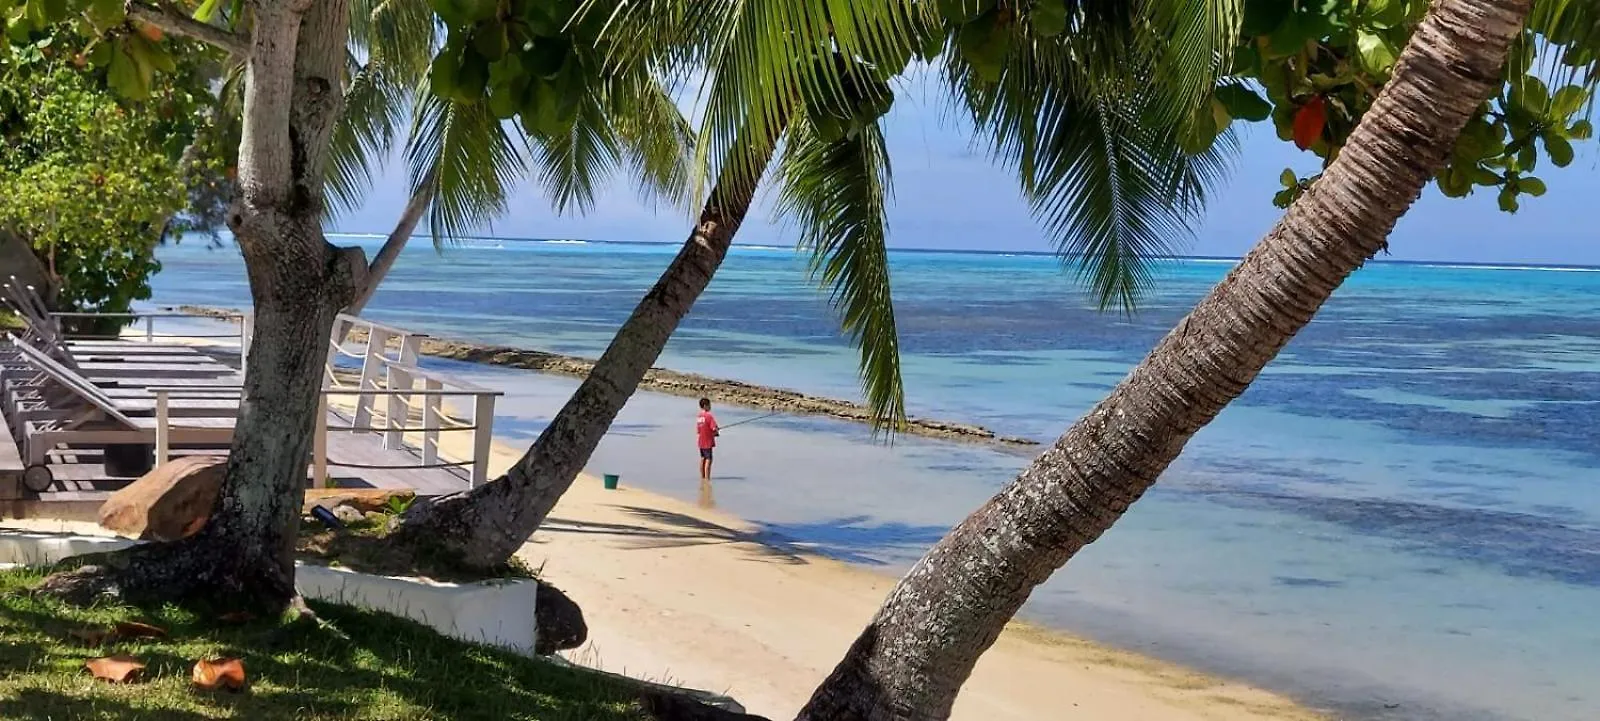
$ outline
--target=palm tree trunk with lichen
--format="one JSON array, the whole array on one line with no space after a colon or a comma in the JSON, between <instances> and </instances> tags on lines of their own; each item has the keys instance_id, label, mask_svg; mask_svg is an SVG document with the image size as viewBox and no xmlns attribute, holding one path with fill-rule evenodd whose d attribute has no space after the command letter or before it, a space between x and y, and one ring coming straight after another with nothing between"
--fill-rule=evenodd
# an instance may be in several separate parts
<instances>
[{"instance_id":1,"label":"palm tree trunk with lichen","mask_svg":"<svg viewBox=\"0 0 1600 721\"><path fill-rule=\"evenodd\" d=\"M367 266L360 250L330 246L323 234L323 182L333 124L344 106L339 90L347 39L348 1L249 0L251 18L237 196L228 221L246 261L254 309L256 337L247 358L244 386L224 480L214 513L201 533L180 542L147 545L84 560L89 565L47 579L45 590L82 601L113 591L130 600L161 600L195 596L236 596L253 605L282 608L295 596L293 557L328 338L335 314L351 300ZM181 28L188 19L164 17Z\"/></svg>"},{"instance_id":2,"label":"palm tree trunk with lichen","mask_svg":"<svg viewBox=\"0 0 1600 721\"><path fill-rule=\"evenodd\" d=\"M1498 86L1507 50L1529 12L1530 0L1438 0L1400 57L1392 78L1328 171L1224 280L1185 317L1121 383L1008 486L950 532L913 567L799 715L803 721L920 721L946 718L975 663L1036 587L1118 520L1179 454L1189 439L1243 391L1349 275L1382 248L1390 231L1445 161L1467 119Z\"/></svg>"}]
</instances>

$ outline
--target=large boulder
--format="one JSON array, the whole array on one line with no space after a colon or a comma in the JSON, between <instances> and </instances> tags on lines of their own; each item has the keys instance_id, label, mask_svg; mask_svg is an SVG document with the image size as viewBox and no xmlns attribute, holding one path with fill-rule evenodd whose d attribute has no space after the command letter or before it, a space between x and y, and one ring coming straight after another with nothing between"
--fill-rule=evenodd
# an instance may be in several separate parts
<instances>
[{"instance_id":1,"label":"large boulder","mask_svg":"<svg viewBox=\"0 0 1600 721\"><path fill-rule=\"evenodd\" d=\"M173 541L193 535L201 530L211 515L220 491L226 466L226 457L188 456L174 459L151 471L112 495L99 509L98 524L123 536L142 540Z\"/></svg>"},{"instance_id":2,"label":"large boulder","mask_svg":"<svg viewBox=\"0 0 1600 721\"><path fill-rule=\"evenodd\" d=\"M547 656L556 652L581 647L587 638L587 628L581 608L559 589L539 579L535 606L536 638L535 654Z\"/></svg>"}]
</instances>

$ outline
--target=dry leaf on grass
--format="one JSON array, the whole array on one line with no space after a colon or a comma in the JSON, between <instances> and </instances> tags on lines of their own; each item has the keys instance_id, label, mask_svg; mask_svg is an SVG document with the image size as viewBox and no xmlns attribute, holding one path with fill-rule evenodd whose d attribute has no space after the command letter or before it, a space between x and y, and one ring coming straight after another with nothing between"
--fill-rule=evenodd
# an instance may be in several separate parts
<instances>
[{"instance_id":1,"label":"dry leaf on grass","mask_svg":"<svg viewBox=\"0 0 1600 721\"><path fill-rule=\"evenodd\" d=\"M155 626L138 622L120 622L115 625L114 633L117 637L134 639L143 638L162 638L167 635L165 630Z\"/></svg>"},{"instance_id":2,"label":"dry leaf on grass","mask_svg":"<svg viewBox=\"0 0 1600 721\"><path fill-rule=\"evenodd\" d=\"M145 665L134 658L123 656L114 656L87 660L85 665L94 677L113 683L132 683L137 681Z\"/></svg>"},{"instance_id":3,"label":"dry leaf on grass","mask_svg":"<svg viewBox=\"0 0 1600 721\"><path fill-rule=\"evenodd\" d=\"M223 658L225 659L199 660L192 669L192 681L195 686L205 690L226 689L232 691L242 690L246 682L246 675L242 660L235 658Z\"/></svg>"}]
</instances>

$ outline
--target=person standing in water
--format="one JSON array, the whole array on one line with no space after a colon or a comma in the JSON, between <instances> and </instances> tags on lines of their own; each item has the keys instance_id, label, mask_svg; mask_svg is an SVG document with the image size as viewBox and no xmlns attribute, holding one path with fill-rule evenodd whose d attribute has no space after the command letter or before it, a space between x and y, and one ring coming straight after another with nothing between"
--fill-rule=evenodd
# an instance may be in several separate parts
<instances>
[{"instance_id":1,"label":"person standing in water","mask_svg":"<svg viewBox=\"0 0 1600 721\"><path fill-rule=\"evenodd\" d=\"M697 417L696 426L698 445L700 453L700 476L702 481L710 481L714 450L719 430L716 419L711 412L711 401L707 398L700 398L699 403L700 410Z\"/></svg>"}]
</instances>

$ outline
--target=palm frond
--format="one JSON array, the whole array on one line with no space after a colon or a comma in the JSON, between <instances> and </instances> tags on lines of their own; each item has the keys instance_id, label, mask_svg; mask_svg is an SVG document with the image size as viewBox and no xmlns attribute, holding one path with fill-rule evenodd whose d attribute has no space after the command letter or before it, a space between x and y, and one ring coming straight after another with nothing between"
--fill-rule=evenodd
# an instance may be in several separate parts
<instances>
[{"instance_id":1,"label":"palm frond","mask_svg":"<svg viewBox=\"0 0 1600 721\"><path fill-rule=\"evenodd\" d=\"M691 188L691 164L694 154L695 132L674 101L668 85L655 74L640 72L614 79L608 94L608 110L622 156L636 182L637 189L646 202L662 201L674 205L687 205Z\"/></svg>"},{"instance_id":2,"label":"palm frond","mask_svg":"<svg viewBox=\"0 0 1600 721\"><path fill-rule=\"evenodd\" d=\"M469 236L474 230L487 226L506 209L509 191L527 170L518 147L526 141L508 134L507 128L481 103L465 105L443 100L430 93L420 93L406 154L414 193L430 182L436 187L429 222L430 231L436 246Z\"/></svg>"},{"instance_id":3,"label":"palm frond","mask_svg":"<svg viewBox=\"0 0 1600 721\"><path fill-rule=\"evenodd\" d=\"M1183 123L1205 99L1163 73L1174 57L1217 58L1214 43L1227 35L1227 21L1197 23L1197 49L1182 51L1152 41L1149 30L1163 25L1137 12L1112 8L1059 38L1049 39L1020 35L999 79L985 78L960 54L946 54L946 83L968 111L980 142L987 142L993 159L1015 169L1035 216L1054 238L1059 252L1076 266L1102 308L1132 309L1152 279L1151 261L1172 252L1188 235L1204 204L1206 190L1220 183L1238 146L1234 135L1225 132L1207 152L1190 156L1177 143ZM1212 61L1198 70L1214 84L1223 67Z\"/></svg>"},{"instance_id":4,"label":"palm frond","mask_svg":"<svg viewBox=\"0 0 1600 721\"><path fill-rule=\"evenodd\" d=\"M1168 123L1182 122L1184 111L1198 104L1212 93L1218 77L1231 67L1234 50L1240 42L1244 0L1156 0L1145 5L1157 44L1154 76L1162 79L1158 86L1170 94L1170 102L1161 108L1155 120Z\"/></svg>"},{"instance_id":5,"label":"palm frond","mask_svg":"<svg viewBox=\"0 0 1600 721\"><path fill-rule=\"evenodd\" d=\"M593 205L597 185L614 172L620 161L620 151L606 114L598 99L591 95L580 104L577 117L568 131L551 137L533 136L528 140L536 158L534 164L539 170L539 178L557 211L562 212L575 208L580 212L587 212Z\"/></svg>"},{"instance_id":6,"label":"palm frond","mask_svg":"<svg viewBox=\"0 0 1600 721\"><path fill-rule=\"evenodd\" d=\"M906 418L898 339L892 300L887 247L886 201L891 181L891 168L880 126L872 123L853 136L834 142L824 142L803 118L791 122L777 172L781 184L777 212L798 224L801 247L810 253L811 276L820 285L830 287L832 304L840 314L842 325L860 351L859 372L875 430L900 431Z\"/></svg>"},{"instance_id":7,"label":"palm frond","mask_svg":"<svg viewBox=\"0 0 1600 721\"><path fill-rule=\"evenodd\" d=\"M349 78L345 90L345 109L335 125L330 148L330 160L325 188L334 211L353 210L360 206L375 174L388 156L400 134L411 99L409 89L388 73L384 67L374 62L360 63L353 53L347 53L347 71Z\"/></svg>"},{"instance_id":8,"label":"palm frond","mask_svg":"<svg viewBox=\"0 0 1600 721\"><path fill-rule=\"evenodd\" d=\"M351 45L403 86L412 87L426 76L431 59L441 41L436 17L427 0L352 0L350 29Z\"/></svg>"},{"instance_id":9,"label":"palm frond","mask_svg":"<svg viewBox=\"0 0 1600 721\"><path fill-rule=\"evenodd\" d=\"M1593 93L1600 84L1600 4L1586 0L1535 0L1527 22L1528 30L1513 49L1514 53L1537 47L1546 76L1559 85L1572 84L1581 86Z\"/></svg>"},{"instance_id":10,"label":"palm frond","mask_svg":"<svg viewBox=\"0 0 1600 721\"><path fill-rule=\"evenodd\" d=\"M839 97L850 73L875 72L898 73L934 28L932 3L909 0L864 3L835 0L662 0L622 5L607 31L617 57L650 63L680 77L706 77L696 104L704 107L694 161L694 198L702 198L708 178L760 178L765 160L737 140L741 137L782 135L801 103Z\"/></svg>"}]
</instances>

